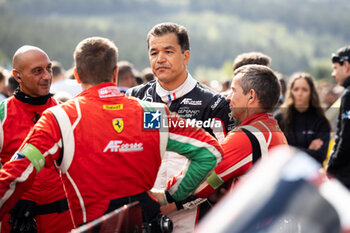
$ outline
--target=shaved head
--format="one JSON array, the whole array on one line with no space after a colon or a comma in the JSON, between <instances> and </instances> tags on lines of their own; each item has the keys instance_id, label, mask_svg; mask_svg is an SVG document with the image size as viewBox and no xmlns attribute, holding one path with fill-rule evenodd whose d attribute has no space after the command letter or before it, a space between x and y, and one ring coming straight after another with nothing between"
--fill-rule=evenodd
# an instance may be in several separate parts
<instances>
[{"instance_id":1,"label":"shaved head","mask_svg":"<svg viewBox=\"0 0 350 233\"><path fill-rule=\"evenodd\" d=\"M14 77L19 84L20 88L20 91L32 97L37 97L44 96L48 94L50 89L52 77L52 64L47 54L41 49L34 46L26 45L19 48L15 53L13 57L13 68L12 73Z\"/></svg>"},{"instance_id":2,"label":"shaved head","mask_svg":"<svg viewBox=\"0 0 350 233\"><path fill-rule=\"evenodd\" d=\"M15 53L13 57L12 64L14 69L21 70L23 69L23 62L27 56L31 54L31 52L40 52L46 55L47 57L47 54L41 49L37 47L29 45L25 45L21 47L15 52Z\"/></svg>"}]
</instances>

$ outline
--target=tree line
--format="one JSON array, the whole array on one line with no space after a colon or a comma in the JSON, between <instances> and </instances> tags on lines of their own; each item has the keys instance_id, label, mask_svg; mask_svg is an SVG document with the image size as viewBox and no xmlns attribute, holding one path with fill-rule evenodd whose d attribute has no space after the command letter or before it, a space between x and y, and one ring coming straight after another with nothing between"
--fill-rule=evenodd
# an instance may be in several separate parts
<instances>
[{"instance_id":1,"label":"tree line","mask_svg":"<svg viewBox=\"0 0 350 233\"><path fill-rule=\"evenodd\" d=\"M189 68L193 74L200 69L224 69L226 62L232 62L235 56L243 52L254 51L261 51L272 57L272 67L280 72L287 74L300 70L311 72L318 78L329 78L330 67L329 60L330 54L339 47L346 44L350 31L346 29L346 25L350 6L346 0L321 0L317 1L309 0L254 0L250 1L238 0L223 0L219 3L207 0L180 0L174 1L152 0L102 0L98 1L84 0L61 0L57 1L41 0L23 0L9 1L0 1L0 64L9 64L14 51L23 44L32 44L43 48L52 59L58 60L68 69L73 63L72 53L76 44L83 38L96 35L109 37L119 46L120 59L132 61L137 69L142 69L148 65L148 58L146 40L147 31L156 23L167 21L173 21L184 25L189 29L191 45L191 57Z\"/></svg>"}]
</instances>

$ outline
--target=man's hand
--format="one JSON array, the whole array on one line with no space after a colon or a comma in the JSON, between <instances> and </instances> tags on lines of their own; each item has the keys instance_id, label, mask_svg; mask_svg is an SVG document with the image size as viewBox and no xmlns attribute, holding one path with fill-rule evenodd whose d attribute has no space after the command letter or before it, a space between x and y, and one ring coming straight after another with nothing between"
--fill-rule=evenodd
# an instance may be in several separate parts
<instances>
[{"instance_id":1,"label":"man's hand","mask_svg":"<svg viewBox=\"0 0 350 233\"><path fill-rule=\"evenodd\" d=\"M321 139L317 138L318 139L314 139L310 144L308 148L308 149L313 150L317 150L321 148L323 144L323 141Z\"/></svg>"},{"instance_id":2,"label":"man's hand","mask_svg":"<svg viewBox=\"0 0 350 233\"><path fill-rule=\"evenodd\" d=\"M35 233L37 232L35 216L35 209L36 203L32 201L20 199L16 204L14 208L10 211L11 215L10 220L9 218L9 223L12 224L12 228L10 233Z\"/></svg>"},{"instance_id":3,"label":"man's hand","mask_svg":"<svg viewBox=\"0 0 350 233\"><path fill-rule=\"evenodd\" d=\"M153 197L157 199L160 205L163 206L168 204L165 194L165 192L164 191L152 189L152 190L148 192L153 196Z\"/></svg>"},{"instance_id":4,"label":"man's hand","mask_svg":"<svg viewBox=\"0 0 350 233\"><path fill-rule=\"evenodd\" d=\"M173 212L178 210L177 209L177 208L175 203L170 203L170 204L163 206L160 207L161 213L164 215L168 215Z\"/></svg>"}]
</instances>

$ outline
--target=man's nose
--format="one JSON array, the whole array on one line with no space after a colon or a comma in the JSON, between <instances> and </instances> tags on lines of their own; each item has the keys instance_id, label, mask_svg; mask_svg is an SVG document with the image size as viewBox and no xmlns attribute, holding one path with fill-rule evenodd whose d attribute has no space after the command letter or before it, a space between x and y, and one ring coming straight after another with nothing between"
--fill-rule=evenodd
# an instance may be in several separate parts
<instances>
[{"instance_id":1,"label":"man's nose","mask_svg":"<svg viewBox=\"0 0 350 233\"><path fill-rule=\"evenodd\" d=\"M48 71L45 71L45 74L43 75L43 79L50 80L52 77L52 72Z\"/></svg>"},{"instance_id":2,"label":"man's nose","mask_svg":"<svg viewBox=\"0 0 350 233\"><path fill-rule=\"evenodd\" d=\"M226 96L226 101L229 102L231 102L231 94L232 96L231 91L227 97Z\"/></svg>"},{"instance_id":3,"label":"man's nose","mask_svg":"<svg viewBox=\"0 0 350 233\"><path fill-rule=\"evenodd\" d=\"M162 63L166 61L165 54L166 53L160 52L157 57L157 61L158 63Z\"/></svg>"},{"instance_id":4,"label":"man's nose","mask_svg":"<svg viewBox=\"0 0 350 233\"><path fill-rule=\"evenodd\" d=\"M336 72L332 71L331 75L334 79L335 77L335 73Z\"/></svg>"}]
</instances>

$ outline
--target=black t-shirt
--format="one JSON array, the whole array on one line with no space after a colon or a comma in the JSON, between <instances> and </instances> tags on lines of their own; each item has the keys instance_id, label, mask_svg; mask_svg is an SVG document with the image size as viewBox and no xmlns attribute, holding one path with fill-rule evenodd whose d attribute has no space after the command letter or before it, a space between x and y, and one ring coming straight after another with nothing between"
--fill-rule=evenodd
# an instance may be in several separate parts
<instances>
[{"instance_id":1,"label":"black t-shirt","mask_svg":"<svg viewBox=\"0 0 350 233\"><path fill-rule=\"evenodd\" d=\"M275 117L278 122L281 129L285 134L289 145L296 147L304 151L310 155L315 159L322 164L327 155L328 147L330 136L330 126L328 120L323 116L318 116L312 107L311 107L305 112L302 113L298 111L293 107L292 112L293 116L293 120L292 125L290 132L285 132L284 121L281 113L277 114ZM322 147L318 150L313 150L307 149L313 140L318 138L323 141Z\"/></svg>"}]
</instances>

